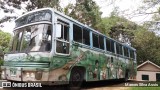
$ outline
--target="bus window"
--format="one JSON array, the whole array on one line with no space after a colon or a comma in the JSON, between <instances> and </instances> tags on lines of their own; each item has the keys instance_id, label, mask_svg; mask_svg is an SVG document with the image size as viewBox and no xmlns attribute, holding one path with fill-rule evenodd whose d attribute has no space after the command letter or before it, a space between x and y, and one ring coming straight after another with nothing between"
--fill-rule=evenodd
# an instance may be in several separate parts
<instances>
[{"instance_id":1,"label":"bus window","mask_svg":"<svg viewBox=\"0 0 160 90\"><path fill-rule=\"evenodd\" d=\"M74 24L73 25L73 40L77 42L82 43L82 28Z\"/></svg>"},{"instance_id":2,"label":"bus window","mask_svg":"<svg viewBox=\"0 0 160 90\"><path fill-rule=\"evenodd\" d=\"M64 32L63 30L64 34L63 32L64 36L64 40L66 41L69 41L69 30L68 26L64 25Z\"/></svg>"},{"instance_id":3,"label":"bus window","mask_svg":"<svg viewBox=\"0 0 160 90\"><path fill-rule=\"evenodd\" d=\"M107 39L106 40L106 50L114 53L115 52L114 49L114 41Z\"/></svg>"},{"instance_id":4,"label":"bus window","mask_svg":"<svg viewBox=\"0 0 160 90\"><path fill-rule=\"evenodd\" d=\"M69 54L69 24L67 23L61 22L63 21L58 20L61 26L61 37L57 37L56 41L57 39L56 46L56 52L58 53Z\"/></svg>"},{"instance_id":5,"label":"bus window","mask_svg":"<svg viewBox=\"0 0 160 90\"><path fill-rule=\"evenodd\" d=\"M19 50L22 36L22 32L21 32L17 30L17 33L16 31L14 39L13 42L14 40L12 50L15 51Z\"/></svg>"},{"instance_id":6,"label":"bus window","mask_svg":"<svg viewBox=\"0 0 160 90\"><path fill-rule=\"evenodd\" d=\"M99 42L100 46L99 44L101 50L102 48L104 51L104 37L103 36L99 36Z\"/></svg>"},{"instance_id":7,"label":"bus window","mask_svg":"<svg viewBox=\"0 0 160 90\"><path fill-rule=\"evenodd\" d=\"M73 39L74 41L88 45L90 45L90 35L89 30L85 29L86 28L83 29L77 25L73 24Z\"/></svg>"},{"instance_id":8,"label":"bus window","mask_svg":"<svg viewBox=\"0 0 160 90\"><path fill-rule=\"evenodd\" d=\"M83 29L83 44L90 45L90 32L89 34L90 31L86 29Z\"/></svg>"},{"instance_id":9,"label":"bus window","mask_svg":"<svg viewBox=\"0 0 160 90\"><path fill-rule=\"evenodd\" d=\"M106 49L107 51L111 51L111 43L109 39L106 39Z\"/></svg>"},{"instance_id":10,"label":"bus window","mask_svg":"<svg viewBox=\"0 0 160 90\"><path fill-rule=\"evenodd\" d=\"M114 41L111 41L111 52L115 53L114 45Z\"/></svg>"},{"instance_id":11,"label":"bus window","mask_svg":"<svg viewBox=\"0 0 160 90\"><path fill-rule=\"evenodd\" d=\"M125 56L129 57L128 48L126 47L124 47L124 56Z\"/></svg>"},{"instance_id":12,"label":"bus window","mask_svg":"<svg viewBox=\"0 0 160 90\"><path fill-rule=\"evenodd\" d=\"M120 55L123 55L122 46L121 44L119 47Z\"/></svg>"},{"instance_id":13,"label":"bus window","mask_svg":"<svg viewBox=\"0 0 160 90\"><path fill-rule=\"evenodd\" d=\"M93 36L93 47L99 48L98 35L94 33L92 34Z\"/></svg>"},{"instance_id":14,"label":"bus window","mask_svg":"<svg viewBox=\"0 0 160 90\"><path fill-rule=\"evenodd\" d=\"M130 57L134 59L134 51L132 50L130 50Z\"/></svg>"},{"instance_id":15,"label":"bus window","mask_svg":"<svg viewBox=\"0 0 160 90\"><path fill-rule=\"evenodd\" d=\"M118 43L116 43L116 48L117 54L123 55L122 54L122 45L121 45Z\"/></svg>"},{"instance_id":16,"label":"bus window","mask_svg":"<svg viewBox=\"0 0 160 90\"><path fill-rule=\"evenodd\" d=\"M119 45L120 44L116 43L116 50L117 54L120 54L119 49Z\"/></svg>"},{"instance_id":17,"label":"bus window","mask_svg":"<svg viewBox=\"0 0 160 90\"><path fill-rule=\"evenodd\" d=\"M93 36L93 47L99 48L104 50L104 37L100 35L94 33L92 34Z\"/></svg>"}]
</instances>

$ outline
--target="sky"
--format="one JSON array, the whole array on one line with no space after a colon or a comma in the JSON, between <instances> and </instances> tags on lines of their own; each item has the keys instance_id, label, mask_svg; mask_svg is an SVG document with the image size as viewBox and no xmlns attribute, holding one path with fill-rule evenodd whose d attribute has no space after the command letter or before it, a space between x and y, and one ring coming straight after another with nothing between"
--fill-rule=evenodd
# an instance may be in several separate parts
<instances>
[{"instance_id":1,"label":"sky","mask_svg":"<svg viewBox=\"0 0 160 90\"><path fill-rule=\"evenodd\" d=\"M142 0L117 0L115 1L117 2L113 3L114 0L94 0L99 6L100 7L100 11L103 12L102 15L102 17L108 17L112 11L113 11L114 7L119 7L118 9L120 12L121 10L120 15L126 16L125 17L128 19L138 24L140 24L144 22L145 21L150 21L151 19L151 15L147 15L137 16L133 15L133 12L139 8L142 4L142 2L141 2ZM5 27L1 28L0 29L6 32L12 33L13 30L15 25L14 21L10 21L12 22L7 22L2 25ZM75 0L61 0L60 6L61 5L63 7L64 7L69 3L75 3ZM14 12L17 12L11 15L21 16L20 15L22 14L23 10L17 10ZM1 18L6 15L6 13L5 15L1 9L0 12L0 18Z\"/></svg>"}]
</instances>

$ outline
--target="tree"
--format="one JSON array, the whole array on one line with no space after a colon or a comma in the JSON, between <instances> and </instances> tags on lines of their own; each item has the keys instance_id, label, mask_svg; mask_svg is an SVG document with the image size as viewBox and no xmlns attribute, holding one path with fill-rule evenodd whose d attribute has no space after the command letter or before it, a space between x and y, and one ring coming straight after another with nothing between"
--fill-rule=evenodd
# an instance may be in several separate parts
<instances>
[{"instance_id":1,"label":"tree","mask_svg":"<svg viewBox=\"0 0 160 90\"><path fill-rule=\"evenodd\" d=\"M4 32L0 30L0 48L3 52L3 53L8 51L9 47L9 43L11 38L11 35L8 33Z\"/></svg>"},{"instance_id":2,"label":"tree","mask_svg":"<svg viewBox=\"0 0 160 90\"><path fill-rule=\"evenodd\" d=\"M108 17L102 18L102 22L100 24L102 28L103 26L102 31L105 31L106 35L108 35L112 38L113 38L123 43L131 44L130 43L131 41L134 37L134 33L132 33L136 30L137 30L138 25L133 22L130 21L123 17L121 17L116 14L112 13L110 17Z\"/></svg>"},{"instance_id":3,"label":"tree","mask_svg":"<svg viewBox=\"0 0 160 90\"><path fill-rule=\"evenodd\" d=\"M140 27L142 28L138 28L140 29L134 32L135 33L135 37L133 41L132 42L133 47L135 47L137 51L137 63L140 64L146 61L147 60L149 60L159 65L160 65L160 37L156 36L154 32L149 31L144 28Z\"/></svg>"},{"instance_id":4,"label":"tree","mask_svg":"<svg viewBox=\"0 0 160 90\"><path fill-rule=\"evenodd\" d=\"M93 28L99 30L98 26L97 25L101 20L101 14L102 14L99 9L98 5L92 0L76 0L76 3L74 4L69 4L64 10L65 14L66 14L75 19L79 21L80 21L80 22L92 27Z\"/></svg>"},{"instance_id":5,"label":"tree","mask_svg":"<svg viewBox=\"0 0 160 90\"><path fill-rule=\"evenodd\" d=\"M155 14L160 13L160 8L159 4L160 6L160 1L158 0L143 0L141 5L137 11L139 12L136 14L144 15L149 14L147 15L151 14ZM155 8L156 8L156 9L155 10Z\"/></svg>"},{"instance_id":6,"label":"tree","mask_svg":"<svg viewBox=\"0 0 160 90\"><path fill-rule=\"evenodd\" d=\"M62 11L62 7L61 9L59 2L60 4L60 0L2 0L4 1L0 1L0 10L2 10L6 13L16 13L14 12L15 10L13 9L24 10L24 14L26 11L29 11L40 8L48 7L52 7L59 11ZM15 16L6 16L1 19L0 20L0 24L9 20L15 19L17 17Z\"/></svg>"}]
</instances>

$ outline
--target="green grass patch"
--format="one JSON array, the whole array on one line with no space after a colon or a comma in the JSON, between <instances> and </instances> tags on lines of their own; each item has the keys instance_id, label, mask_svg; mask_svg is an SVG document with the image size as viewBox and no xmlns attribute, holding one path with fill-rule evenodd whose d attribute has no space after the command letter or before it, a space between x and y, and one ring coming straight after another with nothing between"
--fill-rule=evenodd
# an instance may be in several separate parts
<instances>
[{"instance_id":1,"label":"green grass patch","mask_svg":"<svg viewBox=\"0 0 160 90\"><path fill-rule=\"evenodd\" d=\"M160 90L160 87L131 87L131 89L129 90Z\"/></svg>"}]
</instances>

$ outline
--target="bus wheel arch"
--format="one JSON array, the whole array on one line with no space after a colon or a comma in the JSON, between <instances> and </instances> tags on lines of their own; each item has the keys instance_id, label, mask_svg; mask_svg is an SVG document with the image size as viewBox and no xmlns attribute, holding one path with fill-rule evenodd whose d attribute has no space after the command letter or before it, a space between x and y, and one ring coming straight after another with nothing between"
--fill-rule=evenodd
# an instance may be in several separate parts
<instances>
[{"instance_id":1,"label":"bus wheel arch","mask_svg":"<svg viewBox=\"0 0 160 90\"><path fill-rule=\"evenodd\" d=\"M86 79L85 77L86 71L85 67L81 66L75 66L71 69L69 81L69 86L71 87L75 87L80 88L82 84Z\"/></svg>"}]
</instances>

